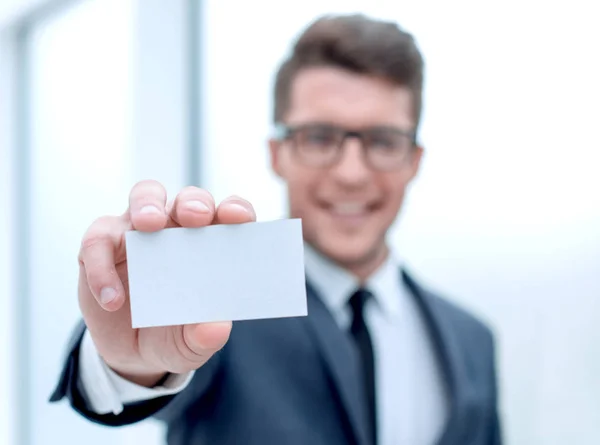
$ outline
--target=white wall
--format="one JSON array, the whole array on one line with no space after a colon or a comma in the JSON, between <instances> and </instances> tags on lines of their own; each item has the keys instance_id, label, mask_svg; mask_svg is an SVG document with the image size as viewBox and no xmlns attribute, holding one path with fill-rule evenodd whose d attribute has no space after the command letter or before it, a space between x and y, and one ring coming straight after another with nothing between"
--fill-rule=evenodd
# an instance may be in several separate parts
<instances>
[{"instance_id":1,"label":"white wall","mask_svg":"<svg viewBox=\"0 0 600 445\"><path fill-rule=\"evenodd\" d=\"M600 317L600 191L600 134L597 130L600 116L600 62L597 53L600 31L595 22L595 6L588 2L507 1L495 6L482 2L405 1L375 0L370 2L339 0L294 2L210 0L203 14L203 123L202 147L205 151L202 169L203 184L220 199L234 192L250 199L256 206L260 221L284 216L284 191L268 170L266 140L269 130L273 73L293 38L314 17L325 12L361 12L397 20L417 37L427 62L425 109L422 135L427 151L422 173L414 186L402 216L390 237L395 248L420 277L488 320L498 332L502 398L508 444L556 445L569 442L583 445L600 443L600 360L597 353Z\"/></svg>"}]
</instances>

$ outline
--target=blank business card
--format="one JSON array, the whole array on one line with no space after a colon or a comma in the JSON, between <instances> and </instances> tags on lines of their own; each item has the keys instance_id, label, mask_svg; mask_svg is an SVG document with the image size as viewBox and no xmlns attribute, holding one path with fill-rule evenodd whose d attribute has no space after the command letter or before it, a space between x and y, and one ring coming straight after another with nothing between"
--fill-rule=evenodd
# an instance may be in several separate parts
<instances>
[{"instance_id":1,"label":"blank business card","mask_svg":"<svg viewBox=\"0 0 600 445\"><path fill-rule=\"evenodd\" d=\"M126 233L126 239L131 311L133 328L187 324L203 322L305 316L307 311L301 219L286 219L277 221L227 225L217 225L200 228L173 228L151 233L133 231Z\"/></svg>"}]
</instances>

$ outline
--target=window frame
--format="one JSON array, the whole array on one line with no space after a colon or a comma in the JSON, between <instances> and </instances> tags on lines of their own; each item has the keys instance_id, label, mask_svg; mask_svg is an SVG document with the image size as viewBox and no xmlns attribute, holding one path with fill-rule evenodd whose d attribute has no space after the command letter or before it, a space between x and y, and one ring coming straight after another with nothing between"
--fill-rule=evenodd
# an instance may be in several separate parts
<instances>
[{"instance_id":1,"label":"window frame","mask_svg":"<svg viewBox=\"0 0 600 445\"><path fill-rule=\"evenodd\" d=\"M10 444L31 443L30 392L32 373L40 365L32 362L30 352L30 302L29 227L30 183L29 111L31 100L29 92L29 57L27 46L29 31L45 18L81 1L105 1L101 0L12 0L11 4L0 9L0 175L0 297L0 390L9 396L0 399L0 442ZM171 196L183 186L200 184L200 71L200 21L202 3L197 0L131 0L133 9L133 128L131 176L136 181L151 178L161 181ZM140 431L122 429L122 443L137 443ZM176 79L165 83L165 78Z\"/></svg>"}]
</instances>

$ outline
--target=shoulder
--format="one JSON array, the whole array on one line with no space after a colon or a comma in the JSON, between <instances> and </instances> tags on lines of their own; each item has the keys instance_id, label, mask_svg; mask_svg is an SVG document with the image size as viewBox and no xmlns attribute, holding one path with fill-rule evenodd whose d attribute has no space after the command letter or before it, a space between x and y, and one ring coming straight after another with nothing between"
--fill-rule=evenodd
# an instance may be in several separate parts
<instances>
[{"instance_id":1,"label":"shoulder","mask_svg":"<svg viewBox=\"0 0 600 445\"><path fill-rule=\"evenodd\" d=\"M404 280L409 287L416 295L426 315L430 317L434 323L438 324L441 334L446 337L446 341L454 343L456 348L461 350L478 361L482 360L494 362L495 346L495 333L490 323L458 303L453 299L429 287L414 279L407 271L403 271Z\"/></svg>"},{"instance_id":2,"label":"shoulder","mask_svg":"<svg viewBox=\"0 0 600 445\"><path fill-rule=\"evenodd\" d=\"M494 335L491 325L480 317L457 303L449 297L433 291L428 291L429 297L433 305L437 306L437 310L441 313L445 314L447 320L455 329L458 334L467 337L472 340L480 339L483 346L489 346L493 343Z\"/></svg>"}]
</instances>

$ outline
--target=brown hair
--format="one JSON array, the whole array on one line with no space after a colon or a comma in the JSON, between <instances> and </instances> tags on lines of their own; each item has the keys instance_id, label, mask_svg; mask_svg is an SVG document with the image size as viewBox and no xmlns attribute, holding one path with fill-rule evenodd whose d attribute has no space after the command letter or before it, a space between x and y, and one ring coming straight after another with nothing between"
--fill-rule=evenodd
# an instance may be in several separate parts
<instances>
[{"instance_id":1,"label":"brown hair","mask_svg":"<svg viewBox=\"0 0 600 445\"><path fill-rule=\"evenodd\" d=\"M276 75L274 96L274 111L273 118L275 122L280 122L289 108L291 87L296 74L307 67L328 66L337 67L361 74L376 76L387 80L396 85L409 88L413 95L415 121L419 123L422 105L423 59L411 34L404 31L395 23L372 19L360 14L350 15L325 16L318 19L308 26L296 41L291 54L280 67Z\"/></svg>"}]
</instances>

